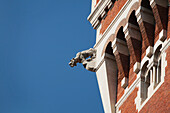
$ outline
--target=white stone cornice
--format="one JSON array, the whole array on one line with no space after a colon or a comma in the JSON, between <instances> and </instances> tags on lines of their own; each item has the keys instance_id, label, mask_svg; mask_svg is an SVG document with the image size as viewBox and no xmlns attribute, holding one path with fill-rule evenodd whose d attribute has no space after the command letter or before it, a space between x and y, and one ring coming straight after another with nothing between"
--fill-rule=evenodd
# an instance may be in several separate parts
<instances>
[{"instance_id":1,"label":"white stone cornice","mask_svg":"<svg viewBox=\"0 0 170 113\"><path fill-rule=\"evenodd\" d=\"M106 7L110 8L112 4L112 1L110 0L100 0L99 2L91 13L88 17L87 20L89 20L89 21L92 25L94 29L98 26L99 22L96 21L100 21L98 20L100 16L101 16L101 17L105 15L105 9ZM96 23L97 22L97 25Z\"/></svg>"}]
</instances>

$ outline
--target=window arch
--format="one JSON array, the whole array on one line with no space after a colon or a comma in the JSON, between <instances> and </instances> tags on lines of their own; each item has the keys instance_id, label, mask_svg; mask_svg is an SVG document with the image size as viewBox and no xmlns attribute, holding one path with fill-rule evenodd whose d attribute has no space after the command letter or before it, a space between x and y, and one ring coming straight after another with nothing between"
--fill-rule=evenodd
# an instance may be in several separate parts
<instances>
[{"instance_id":1,"label":"window arch","mask_svg":"<svg viewBox=\"0 0 170 113\"><path fill-rule=\"evenodd\" d=\"M162 45L159 45L156 50L154 55L155 69L155 76L154 74L155 78L155 87L161 82L162 68L162 57L160 49L162 48Z\"/></svg>"}]
</instances>

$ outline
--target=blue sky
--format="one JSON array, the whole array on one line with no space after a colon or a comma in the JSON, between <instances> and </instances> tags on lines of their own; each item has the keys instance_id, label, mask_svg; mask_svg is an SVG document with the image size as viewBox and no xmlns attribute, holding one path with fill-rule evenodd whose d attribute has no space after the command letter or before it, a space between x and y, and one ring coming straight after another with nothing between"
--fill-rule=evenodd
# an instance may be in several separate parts
<instances>
[{"instance_id":1,"label":"blue sky","mask_svg":"<svg viewBox=\"0 0 170 113\"><path fill-rule=\"evenodd\" d=\"M81 64L74 68L69 67L68 63L70 59L74 57L77 52L93 47L95 43L95 31L87 20L87 18L90 13L91 0L73 0L75 1L67 0L0 0L0 113L103 113L103 109L95 73L85 70Z\"/></svg>"}]
</instances>

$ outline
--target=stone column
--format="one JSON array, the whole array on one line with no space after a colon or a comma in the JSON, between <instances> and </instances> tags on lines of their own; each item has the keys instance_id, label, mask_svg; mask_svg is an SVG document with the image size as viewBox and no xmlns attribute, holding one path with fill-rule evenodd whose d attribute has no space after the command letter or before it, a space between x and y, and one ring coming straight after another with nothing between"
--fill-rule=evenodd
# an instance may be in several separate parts
<instances>
[{"instance_id":1,"label":"stone column","mask_svg":"<svg viewBox=\"0 0 170 113\"><path fill-rule=\"evenodd\" d=\"M102 100L104 108L105 113L115 113L116 93L117 95L117 67L116 62L114 56L106 53L104 55L103 61L100 67L97 71L96 74L97 74L97 78L99 87Z\"/></svg>"},{"instance_id":2,"label":"stone column","mask_svg":"<svg viewBox=\"0 0 170 113\"><path fill-rule=\"evenodd\" d=\"M155 67L154 67L150 69L148 73L150 73L150 86L148 88L148 97L153 93L155 84L155 74L154 76L155 71Z\"/></svg>"},{"instance_id":3,"label":"stone column","mask_svg":"<svg viewBox=\"0 0 170 113\"><path fill-rule=\"evenodd\" d=\"M140 85L140 90L141 94L140 92L140 97L141 101L140 99L141 103L147 98L147 89L146 91L147 87L147 86L144 78L141 78Z\"/></svg>"}]
</instances>

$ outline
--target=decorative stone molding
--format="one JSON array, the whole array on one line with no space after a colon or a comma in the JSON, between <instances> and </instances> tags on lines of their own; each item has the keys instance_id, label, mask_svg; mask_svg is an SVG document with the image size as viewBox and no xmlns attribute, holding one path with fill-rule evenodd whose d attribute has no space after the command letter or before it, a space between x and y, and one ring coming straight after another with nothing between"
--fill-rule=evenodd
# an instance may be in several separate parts
<instances>
[{"instance_id":1,"label":"decorative stone molding","mask_svg":"<svg viewBox=\"0 0 170 113\"><path fill-rule=\"evenodd\" d=\"M141 79L139 85L138 84L139 90L137 94L137 96L135 100L136 108L138 111L139 112L144 106L153 95L160 87L163 83L164 82L165 72L164 73L166 65L162 64L160 65L162 65L161 70L162 71L161 76L160 82L158 82L157 77L158 75L156 74L158 74L156 70L156 67L157 63L156 65L152 62L154 61L150 61L150 63L148 65L147 71L148 70L146 74L148 73L151 73L149 74L150 76L150 82L149 80L150 84L148 88L146 85L146 81L147 83L146 78L147 76L145 75L143 79ZM167 62L165 60L166 55L164 54L162 54L162 63L163 63ZM152 60L154 59L149 59Z\"/></svg>"},{"instance_id":2,"label":"decorative stone molding","mask_svg":"<svg viewBox=\"0 0 170 113\"><path fill-rule=\"evenodd\" d=\"M122 39L115 38L113 42L112 43L113 53L117 53L115 52L118 51L120 53L128 56L129 54L127 46L125 41L121 40Z\"/></svg>"},{"instance_id":3,"label":"decorative stone molding","mask_svg":"<svg viewBox=\"0 0 170 113\"><path fill-rule=\"evenodd\" d=\"M137 74L138 74L140 70L140 64L141 63L137 62L134 64L133 71Z\"/></svg>"},{"instance_id":4,"label":"decorative stone molding","mask_svg":"<svg viewBox=\"0 0 170 113\"><path fill-rule=\"evenodd\" d=\"M167 36L167 31L163 29L162 30L159 34L159 39L163 42L164 42Z\"/></svg>"},{"instance_id":5,"label":"decorative stone molding","mask_svg":"<svg viewBox=\"0 0 170 113\"><path fill-rule=\"evenodd\" d=\"M153 47L149 46L146 50L146 56L150 58L151 58L151 57L153 54Z\"/></svg>"},{"instance_id":6,"label":"decorative stone molding","mask_svg":"<svg viewBox=\"0 0 170 113\"><path fill-rule=\"evenodd\" d=\"M133 38L137 40L141 41L141 37L139 36L141 36L139 27L130 23L127 23L124 28L123 30L124 30L126 40L130 39L128 38Z\"/></svg>"},{"instance_id":7,"label":"decorative stone molding","mask_svg":"<svg viewBox=\"0 0 170 113\"><path fill-rule=\"evenodd\" d=\"M139 24L140 26L141 22L145 22L149 23L153 25L154 24L154 20L151 18L153 18L152 11L151 11L148 9L144 7L140 6L137 10L136 13L137 21Z\"/></svg>"},{"instance_id":8,"label":"decorative stone molding","mask_svg":"<svg viewBox=\"0 0 170 113\"><path fill-rule=\"evenodd\" d=\"M129 23L128 22L124 28L125 38L126 39L128 48L131 56L133 60L132 59L133 63L138 62L140 62L141 58L140 60L141 44L142 46L141 37L142 39L139 27L133 24Z\"/></svg>"},{"instance_id":9,"label":"decorative stone molding","mask_svg":"<svg viewBox=\"0 0 170 113\"><path fill-rule=\"evenodd\" d=\"M139 85L140 80L139 76L132 84L129 88L127 86L126 88L126 92L124 94L116 104L115 107L116 105L116 112L118 112L120 107L129 96L135 88Z\"/></svg>"},{"instance_id":10,"label":"decorative stone molding","mask_svg":"<svg viewBox=\"0 0 170 113\"><path fill-rule=\"evenodd\" d=\"M122 39L115 38L113 42L112 43L113 53L115 56L119 72L123 75L121 76L128 77L129 69L128 70L129 64L129 51L125 41L121 40Z\"/></svg>"},{"instance_id":11,"label":"decorative stone molding","mask_svg":"<svg viewBox=\"0 0 170 113\"><path fill-rule=\"evenodd\" d=\"M128 85L128 78L126 77L124 77L121 82L121 87L123 87L125 89Z\"/></svg>"},{"instance_id":12,"label":"decorative stone molding","mask_svg":"<svg viewBox=\"0 0 170 113\"><path fill-rule=\"evenodd\" d=\"M96 4L96 0L92 0L91 5L91 13L94 9Z\"/></svg>"},{"instance_id":13,"label":"decorative stone molding","mask_svg":"<svg viewBox=\"0 0 170 113\"><path fill-rule=\"evenodd\" d=\"M100 0L96 7L94 9L88 17L89 18L87 18L92 25L95 30L96 28L100 22L99 21L99 17L103 17L104 16L106 12L105 11L106 7L110 8L112 4L112 1L110 0Z\"/></svg>"},{"instance_id":14,"label":"decorative stone molding","mask_svg":"<svg viewBox=\"0 0 170 113\"><path fill-rule=\"evenodd\" d=\"M155 24L153 15L152 10L150 10L144 7L140 6L137 10L136 13L137 21L139 25L142 37L142 40L145 40L145 43L143 45L144 50L149 46L153 46L154 44L154 33L155 27L154 22Z\"/></svg>"},{"instance_id":15,"label":"decorative stone molding","mask_svg":"<svg viewBox=\"0 0 170 113\"><path fill-rule=\"evenodd\" d=\"M111 54L105 53L103 54L103 56L101 57L100 61L98 61L98 64L96 64L95 71L97 71L101 66L103 64L105 59L111 59L111 60L115 60L115 58L113 57L113 55L110 55ZM97 62L96 63L97 63Z\"/></svg>"},{"instance_id":16,"label":"decorative stone molding","mask_svg":"<svg viewBox=\"0 0 170 113\"><path fill-rule=\"evenodd\" d=\"M169 1L163 0L149 0L150 2L150 4L152 8L156 5L158 5L164 7L168 7L168 3L167 2Z\"/></svg>"},{"instance_id":17,"label":"decorative stone molding","mask_svg":"<svg viewBox=\"0 0 170 113\"><path fill-rule=\"evenodd\" d=\"M157 69L156 69L159 64L160 66L159 62L155 62L153 56L151 57L153 58L149 59L149 63L147 67L148 71L149 69L148 73L150 73L150 85L147 90L148 90L147 94L146 91L142 89L146 87L142 85L142 79L141 81L138 87L139 87L140 91L139 89L137 96L135 100L136 108L138 111L139 112L145 105L152 96L160 87L163 83L164 82L165 72L165 68L167 63L166 58L166 54L164 50L168 48L170 44L170 43L169 39L167 42L167 40L162 44L163 46L161 50L160 49L161 53L161 79L158 79L158 74L157 76L158 72ZM145 98L142 97L141 92L145 93L147 97ZM155 45L160 45L160 41L158 40ZM155 49L157 49L157 46L154 46ZM155 50L154 52L156 52ZM146 77L145 75L144 77Z\"/></svg>"}]
</instances>

